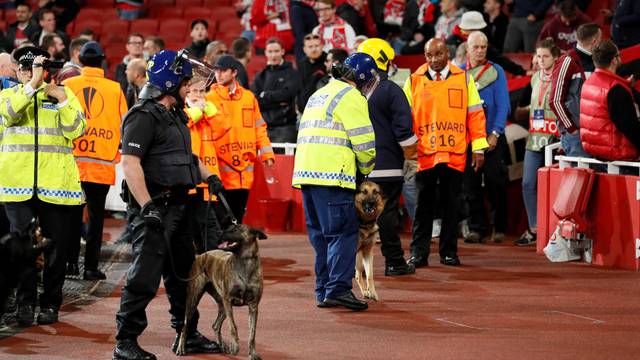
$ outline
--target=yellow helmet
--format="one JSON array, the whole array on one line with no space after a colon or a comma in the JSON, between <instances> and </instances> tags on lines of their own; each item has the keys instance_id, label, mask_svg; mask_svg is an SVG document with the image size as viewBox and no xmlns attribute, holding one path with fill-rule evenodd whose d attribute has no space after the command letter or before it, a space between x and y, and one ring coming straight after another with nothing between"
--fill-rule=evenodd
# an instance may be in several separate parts
<instances>
[{"instance_id":1,"label":"yellow helmet","mask_svg":"<svg viewBox=\"0 0 640 360\"><path fill-rule=\"evenodd\" d=\"M393 49L388 42L382 39L378 38L370 38L361 43L357 48L357 52L365 53L373 57L375 61L378 68L383 71L387 71L389 63L394 59L395 53Z\"/></svg>"}]
</instances>

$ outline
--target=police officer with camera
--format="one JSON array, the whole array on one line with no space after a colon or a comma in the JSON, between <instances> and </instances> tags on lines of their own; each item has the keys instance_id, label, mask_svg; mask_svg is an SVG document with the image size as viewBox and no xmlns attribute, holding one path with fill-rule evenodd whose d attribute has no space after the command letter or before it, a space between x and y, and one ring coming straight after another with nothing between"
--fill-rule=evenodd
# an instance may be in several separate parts
<instances>
[{"instance_id":1,"label":"police officer with camera","mask_svg":"<svg viewBox=\"0 0 640 360\"><path fill-rule=\"evenodd\" d=\"M58 321L58 311L62 302L62 289L64 281L64 245L70 234L67 222L74 205L79 205L84 201L78 170L73 157L73 140L83 134L86 124L81 105L71 90L45 81L49 69L48 52L28 45L13 52L14 60L19 64L17 75L21 84L0 91L0 127L4 128L0 156L0 202L5 203L5 208L12 232L26 233L33 217L37 218L41 227L42 235L53 240L46 252L43 276L43 291L39 298L40 312L37 318L38 324L50 324ZM18 312L18 323L23 326L31 326L34 320L34 308L38 297L36 264L32 263L22 275L17 294Z\"/></svg>"},{"instance_id":2,"label":"police officer with camera","mask_svg":"<svg viewBox=\"0 0 640 360\"><path fill-rule=\"evenodd\" d=\"M187 282L194 256L194 247L185 211L188 191L206 177L211 192L217 195L223 188L220 179L214 175L193 155L186 115L183 111L193 66L186 57L173 51L164 50L154 55L147 67L148 82L141 91L139 101L129 112L124 120L122 142L122 159L125 178L133 199L129 206L140 207L140 213L133 221L133 240L134 259L128 273L126 282L122 290L120 308L116 316L117 328L116 338L117 342L112 359L157 359L154 355L142 349L136 341L147 325L145 310L150 301L155 297L162 276L170 304L171 324L178 334L171 349L175 352L184 320ZM197 331L197 311L187 338L187 353L220 353L219 345L207 339Z\"/></svg>"}]
</instances>

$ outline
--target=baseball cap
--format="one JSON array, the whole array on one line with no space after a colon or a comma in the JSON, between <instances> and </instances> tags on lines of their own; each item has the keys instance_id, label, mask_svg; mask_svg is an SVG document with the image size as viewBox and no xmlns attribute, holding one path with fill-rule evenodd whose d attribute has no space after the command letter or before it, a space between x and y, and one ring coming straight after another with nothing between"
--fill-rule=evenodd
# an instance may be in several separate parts
<instances>
[{"instance_id":1,"label":"baseball cap","mask_svg":"<svg viewBox=\"0 0 640 360\"><path fill-rule=\"evenodd\" d=\"M238 65L239 63L233 56L229 55L223 55L217 60L213 67L219 69L229 69L238 70L239 66Z\"/></svg>"}]
</instances>

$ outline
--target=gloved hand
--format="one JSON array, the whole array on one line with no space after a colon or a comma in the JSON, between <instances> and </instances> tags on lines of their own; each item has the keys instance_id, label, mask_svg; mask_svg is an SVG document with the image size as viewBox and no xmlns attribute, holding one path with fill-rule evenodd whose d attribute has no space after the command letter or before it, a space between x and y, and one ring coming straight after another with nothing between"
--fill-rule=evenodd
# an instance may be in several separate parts
<instances>
[{"instance_id":1,"label":"gloved hand","mask_svg":"<svg viewBox=\"0 0 640 360\"><path fill-rule=\"evenodd\" d=\"M161 212L153 202L154 201L150 200L143 206L141 210L141 214L143 217L146 226L156 231L160 232L164 231L164 227Z\"/></svg>"},{"instance_id":2,"label":"gloved hand","mask_svg":"<svg viewBox=\"0 0 640 360\"><path fill-rule=\"evenodd\" d=\"M210 194L218 194L224 190L224 187L220 179L217 175L213 174L207 178L208 189Z\"/></svg>"}]
</instances>

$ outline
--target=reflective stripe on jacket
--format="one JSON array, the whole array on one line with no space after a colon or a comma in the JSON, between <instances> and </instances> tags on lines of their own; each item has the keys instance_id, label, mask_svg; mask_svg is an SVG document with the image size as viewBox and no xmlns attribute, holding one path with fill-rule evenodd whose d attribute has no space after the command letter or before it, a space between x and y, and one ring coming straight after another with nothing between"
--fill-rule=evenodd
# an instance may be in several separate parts
<instances>
[{"instance_id":1,"label":"reflective stripe on jacket","mask_svg":"<svg viewBox=\"0 0 640 360\"><path fill-rule=\"evenodd\" d=\"M80 205L84 200L78 170L72 154L73 140L83 134L86 124L81 105L70 89L64 88L68 100L61 104L52 104L42 90L44 84L37 92L38 114L37 127L34 112L34 89L26 89L22 84L0 92L0 125L4 127L0 157L0 202L21 202L31 199L35 192L39 199L47 203L66 205Z\"/></svg>"},{"instance_id":2,"label":"reflective stripe on jacket","mask_svg":"<svg viewBox=\"0 0 640 360\"><path fill-rule=\"evenodd\" d=\"M122 120L128 109L124 95L118 83L114 81L104 78L104 70L99 68L83 67L79 76L71 77L62 83L73 91L80 103L86 117L87 125L84 135L74 141L74 155L79 169L81 181L102 184L114 185L116 177L115 165L120 159L119 148L121 137L121 128Z\"/></svg>"},{"instance_id":3,"label":"reflective stripe on jacket","mask_svg":"<svg viewBox=\"0 0 640 360\"><path fill-rule=\"evenodd\" d=\"M375 135L369 116L367 101L359 91L342 81L332 80L328 85L316 91L309 99L301 119L300 126L298 134L292 185L298 187L305 185L337 186L355 190L356 166L363 175L369 174L374 167L376 154L375 145Z\"/></svg>"},{"instance_id":4,"label":"reflective stripe on jacket","mask_svg":"<svg viewBox=\"0 0 640 360\"><path fill-rule=\"evenodd\" d=\"M449 167L463 172L466 164L466 149L470 142L473 151L485 149L489 146L486 140L485 117L480 98L473 77L449 62L449 75L446 79L439 81L430 80L426 75L428 71L428 65L424 64L406 80L404 90L411 105L414 119L414 130L419 139L418 146L418 171L430 169L440 163L447 163Z\"/></svg>"},{"instance_id":5,"label":"reflective stripe on jacket","mask_svg":"<svg viewBox=\"0 0 640 360\"><path fill-rule=\"evenodd\" d=\"M241 189L250 189L253 183L254 175L253 171L256 158L262 161L275 158L274 152L267 134L267 126L261 115L258 103L253 93L242 87L236 82L236 92L230 95L228 87L214 84L205 99L214 104L218 111L213 117L212 125L215 131L222 133L221 137L215 140L216 152L218 158L221 177L224 186L226 190ZM223 128L229 123L228 130Z\"/></svg>"}]
</instances>

